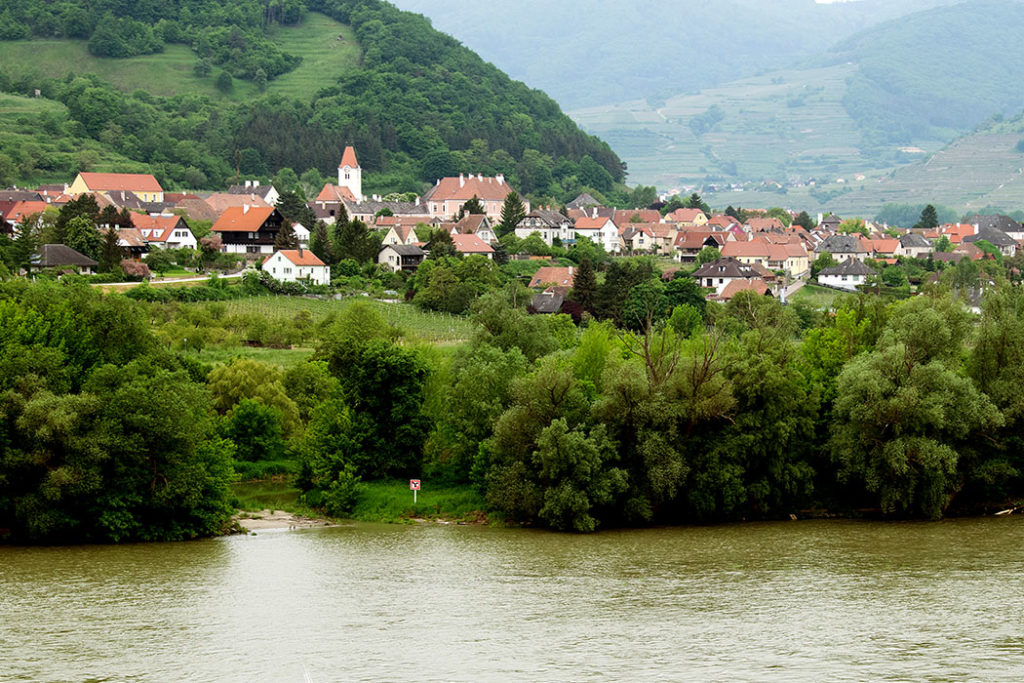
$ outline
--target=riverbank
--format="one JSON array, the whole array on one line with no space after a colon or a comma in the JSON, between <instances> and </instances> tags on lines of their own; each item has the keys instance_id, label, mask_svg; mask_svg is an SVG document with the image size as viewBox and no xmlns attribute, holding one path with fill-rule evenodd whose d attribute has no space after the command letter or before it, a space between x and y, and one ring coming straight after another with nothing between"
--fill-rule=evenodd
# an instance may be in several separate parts
<instances>
[{"instance_id":1,"label":"riverbank","mask_svg":"<svg viewBox=\"0 0 1024 683\"><path fill-rule=\"evenodd\" d=\"M486 525L501 525L504 521L503 516L490 509L485 499L471 486L447 486L433 487L426 481L414 501L407 479L362 483L355 507L347 518L356 521L390 523L394 524L437 523ZM235 483L232 488L235 495L235 504L240 510L238 521L244 528L243 515L260 515L269 510L297 518L335 523L302 503L299 490L290 479L275 478L268 480ZM277 521L288 529L288 520Z\"/></svg>"}]
</instances>

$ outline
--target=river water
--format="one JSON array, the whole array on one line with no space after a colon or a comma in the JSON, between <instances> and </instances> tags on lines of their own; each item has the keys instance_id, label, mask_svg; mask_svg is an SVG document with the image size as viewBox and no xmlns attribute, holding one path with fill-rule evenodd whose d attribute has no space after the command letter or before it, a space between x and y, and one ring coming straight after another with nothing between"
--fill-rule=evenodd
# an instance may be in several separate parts
<instances>
[{"instance_id":1,"label":"river water","mask_svg":"<svg viewBox=\"0 0 1024 683\"><path fill-rule=\"evenodd\" d=\"M177 544L49 548L0 548L0 681L487 681L648 681L1024 681L1024 518L990 518L923 523L820 521L606 532L585 536L459 526L366 525L260 534Z\"/></svg>"}]
</instances>

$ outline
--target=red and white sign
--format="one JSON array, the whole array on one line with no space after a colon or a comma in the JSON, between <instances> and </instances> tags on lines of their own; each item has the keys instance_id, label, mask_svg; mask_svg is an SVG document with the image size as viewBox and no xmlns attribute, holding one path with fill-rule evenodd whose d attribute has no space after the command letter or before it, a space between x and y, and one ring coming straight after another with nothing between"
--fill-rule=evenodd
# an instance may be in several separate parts
<instances>
[{"instance_id":1,"label":"red and white sign","mask_svg":"<svg viewBox=\"0 0 1024 683\"><path fill-rule=\"evenodd\" d=\"M420 490L421 480L417 479L410 479L409 485L410 489L416 491Z\"/></svg>"}]
</instances>

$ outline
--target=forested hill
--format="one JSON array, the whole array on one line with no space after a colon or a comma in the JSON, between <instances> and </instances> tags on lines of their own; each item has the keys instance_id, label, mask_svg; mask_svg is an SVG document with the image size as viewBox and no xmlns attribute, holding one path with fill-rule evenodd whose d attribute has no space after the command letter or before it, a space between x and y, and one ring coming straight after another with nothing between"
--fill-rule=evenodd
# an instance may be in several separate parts
<instances>
[{"instance_id":1,"label":"forested hill","mask_svg":"<svg viewBox=\"0 0 1024 683\"><path fill-rule=\"evenodd\" d=\"M23 96L42 95L0 114L0 186L15 182L26 184L67 179L78 170L151 170L169 187L200 189L220 187L237 175L268 176L284 168L332 174L345 144L356 145L371 191L420 191L425 182L462 171L505 174L529 193L562 197L582 186L607 189L624 177L623 165L607 144L582 132L547 95L512 80L453 39L434 30L426 19L377 0L234 0L226 3L209 0L72 0L44 5L33 0L4 0L0 2L0 91ZM349 51L349 62L330 61L337 47Z\"/></svg>"},{"instance_id":2,"label":"forested hill","mask_svg":"<svg viewBox=\"0 0 1024 683\"><path fill-rule=\"evenodd\" d=\"M1024 92L1018 87L1024 70L1024 55L1015 45L1024 28L1024 4L1011 0L987 0L931 9L887 22L846 39L831 50L833 63L856 63L856 73L849 81L843 105L864 131L884 142L905 142L928 137L946 140L983 122L996 113L1012 115L1024 107Z\"/></svg>"}]
</instances>

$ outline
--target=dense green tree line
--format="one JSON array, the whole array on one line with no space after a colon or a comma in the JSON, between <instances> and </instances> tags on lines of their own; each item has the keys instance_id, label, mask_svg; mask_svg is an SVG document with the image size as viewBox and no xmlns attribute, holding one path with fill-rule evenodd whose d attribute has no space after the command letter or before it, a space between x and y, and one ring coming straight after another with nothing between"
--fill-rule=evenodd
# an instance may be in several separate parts
<instances>
[{"instance_id":1,"label":"dense green tree line","mask_svg":"<svg viewBox=\"0 0 1024 683\"><path fill-rule=\"evenodd\" d=\"M867 294L848 295L828 315L744 292L724 305L706 302L688 277L664 282L645 260L617 260L600 281L580 325L567 315L528 315L526 291L484 258L428 260L419 296L447 271L467 292L475 333L458 348L425 346L384 321L372 305L356 301L314 326L309 315L268 324L316 347L312 360L284 368L242 357L211 367L175 354L179 349L203 355L187 338L258 328L258 316L228 322L225 304L143 303L73 283L0 283L0 527L17 539L33 541L170 539L217 533L230 512L228 486L234 477L294 473L308 503L343 516L359 497L361 481L397 476L478 488L495 510L518 522L580 532L611 526L786 517L817 509L841 514L866 509L897 518L935 518L953 511L975 511L1017 500L1022 494L1021 350L1024 346L1024 291L1003 281L984 298L981 315L969 313L957 293L965 286L954 269L919 297L891 303Z\"/></svg>"}]
</instances>

